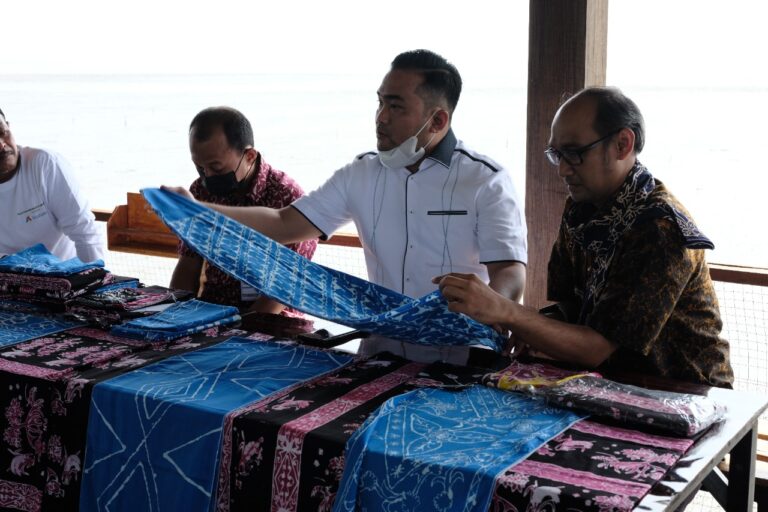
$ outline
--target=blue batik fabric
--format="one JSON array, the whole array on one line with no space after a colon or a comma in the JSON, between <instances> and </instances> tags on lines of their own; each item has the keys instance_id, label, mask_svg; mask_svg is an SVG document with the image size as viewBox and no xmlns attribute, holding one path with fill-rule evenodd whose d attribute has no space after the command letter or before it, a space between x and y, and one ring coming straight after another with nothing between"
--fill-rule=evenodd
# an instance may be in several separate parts
<instances>
[{"instance_id":1,"label":"blue batik fabric","mask_svg":"<svg viewBox=\"0 0 768 512\"><path fill-rule=\"evenodd\" d=\"M275 392L336 370L352 361L351 356L308 349L302 346L235 338L205 349L175 356L95 385L92 395L80 503L80 511L204 511L212 509L223 421L228 412L262 399Z\"/></svg>"},{"instance_id":2,"label":"blue batik fabric","mask_svg":"<svg viewBox=\"0 0 768 512\"><path fill-rule=\"evenodd\" d=\"M333 508L334 512L362 510L387 512L404 511L487 511L494 491L496 477L513 464L522 460L550 439L583 417L566 410L556 409L526 396L475 386L458 392L435 389L421 389L391 398L358 429L347 442L343 475Z\"/></svg>"},{"instance_id":3,"label":"blue batik fabric","mask_svg":"<svg viewBox=\"0 0 768 512\"><path fill-rule=\"evenodd\" d=\"M194 299L173 304L161 312L151 316L134 319L117 326L112 327L111 331L114 335L153 341L159 341L170 340L204 331L209 328L221 325L228 325L239 321L240 317L237 308L230 306L218 305Z\"/></svg>"},{"instance_id":4,"label":"blue batik fabric","mask_svg":"<svg viewBox=\"0 0 768 512\"><path fill-rule=\"evenodd\" d=\"M131 278L120 276L113 276L113 282L109 283L94 290L94 293L102 293L116 290L126 288L138 288L142 286L138 278Z\"/></svg>"},{"instance_id":5,"label":"blue batik fabric","mask_svg":"<svg viewBox=\"0 0 768 512\"><path fill-rule=\"evenodd\" d=\"M59 332L84 325L85 323L62 320L50 315L0 309L0 347L10 345Z\"/></svg>"},{"instance_id":6,"label":"blue batik fabric","mask_svg":"<svg viewBox=\"0 0 768 512\"><path fill-rule=\"evenodd\" d=\"M157 189L145 189L141 192L160 217L184 242L217 267L279 302L311 315L391 338L429 345L484 345L498 351L504 346L505 338L491 328L462 315L450 312L439 291L414 299L356 277L316 264L257 232L200 204L173 193Z\"/></svg>"},{"instance_id":7,"label":"blue batik fabric","mask_svg":"<svg viewBox=\"0 0 768 512\"><path fill-rule=\"evenodd\" d=\"M0 259L0 272L47 275L52 276L63 276L75 274L91 269L104 267L103 261L99 260L89 263L84 263L78 257L67 260L62 260L49 252L43 244L37 244L28 248Z\"/></svg>"}]
</instances>

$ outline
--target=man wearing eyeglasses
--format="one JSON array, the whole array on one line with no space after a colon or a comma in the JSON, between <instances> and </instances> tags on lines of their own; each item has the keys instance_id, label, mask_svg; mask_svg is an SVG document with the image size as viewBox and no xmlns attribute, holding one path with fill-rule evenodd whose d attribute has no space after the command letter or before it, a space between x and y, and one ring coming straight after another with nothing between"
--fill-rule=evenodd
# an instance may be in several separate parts
<instances>
[{"instance_id":1,"label":"man wearing eyeglasses","mask_svg":"<svg viewBox=\"0 0 768 512\"><path fill-rule=\"evenodd\" d=\"M191 185L190 192L198 200L220 205L237 206L263 206L278 208L286 206L303 195L303 190L292 178L268 164L254 147L254 139L251 124L241 112L229 107L212 107L203 110L194 117L190 125L189 142L191 157L199 176ZM204 301L235 306L245 313L252 312L278 314L291 317L302 317L301 313L261 295L254 289L204 261L202 257L182 243L179 247L179 259L170 283L172 288L187 290L197 294ZM311 259L316 247L317 240L309 240L287 246L304 256Z\"/></svg>"},{"instance_id":2,"label":"man wearing eyeglasses","mask_svg":"<svg viewBox=\"0 0 768 512\"><path fill-rule=\"evenodd\" d=\"M703 252L714 245L698 230L686 208L636 159L645 142L643 117L635 103L616 88L596 87L582 90L561 106L554 117L546 157L566 184L569 194L548 266L548 299L556 303L539 313L503 298L471 274L449 274L435 279L453 311L465 313L479 321L509 329L519 350L606 371L629 371L647 373L716 386L731 387L733 379L728 342L720 337L721 323L717 301Z\"/></svg>"}]
</instances>

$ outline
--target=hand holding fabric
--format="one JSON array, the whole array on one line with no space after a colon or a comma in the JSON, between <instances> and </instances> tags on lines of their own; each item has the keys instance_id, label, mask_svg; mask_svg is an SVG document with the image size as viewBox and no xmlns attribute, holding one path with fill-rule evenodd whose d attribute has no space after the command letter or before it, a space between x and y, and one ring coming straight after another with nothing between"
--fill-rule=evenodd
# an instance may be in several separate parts
<instances>
[{"instance_id":1,"label":"hand holding fabric","mask_svg":"<svg viewBox=\"0 0 768 512\"><path fill-rule=\"evenodd\" d=\"M175 186L170 186L162 185L161 188L163 190L174 193L192 201L198 202L194 197L189 190L183 187Z\"/></svg>"},{"instance_id":2,"label":"hand holding fabric","mask_svg":"<svg viewBox=\"0 0 768 512\"><path fill-rule=\"evenodd\" d=\"M465 314L477 321L500 329L508 322L509 310L513 302L496 292L476 275L472 274L451 273L433 278L432 282L439 285L439 290L448 303L448 309L453 312Z\"/></svg>"}]
</instances>

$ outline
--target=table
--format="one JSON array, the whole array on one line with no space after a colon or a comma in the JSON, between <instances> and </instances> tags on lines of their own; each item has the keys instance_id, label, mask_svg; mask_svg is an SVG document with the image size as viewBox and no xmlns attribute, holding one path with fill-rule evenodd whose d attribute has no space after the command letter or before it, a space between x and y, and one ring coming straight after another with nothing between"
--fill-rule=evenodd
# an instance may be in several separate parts
<instances>
[{"instance_id":1,"label":"table","mask_svg":"<svg viewBox=\"0 0 768 512\"><path fill-rule=\"evenodd\" d=\"M124 375L175 355L190 353L219 343L231 333L218 338L214 332L169 346L118 339L94 330L79 330L74 337L66 333L0 350L0 388L6 390L0 397L0 405L5 411L4 439L16 439L10 421L19 427L21 435L16 445L0 447L0 466L8 469L0 478L0 507L14 510L77 510L91 394L95 385L115 376ZM685 502L704 482L710 488L717 480L708 475L726 453L732 453L731 478L726 491L728 510L749 510L751 506L757 417L768 405L766 398L751 393L689 386L643 378L632 381L632 375L624 380L647 387L704 393L729 405L727 418L705 434L638 506L638 510L673 510ZM406 370L386 393L400 393L403 386L419 380L420 367L397 362ZM462 376L460 370L455 367L429 375L430 380L472 379L471 371ZM343 451L343 442L318 439L327 453ZM270 413L265 416L277 429L284 425L277 415ZM10 420L9 412L23 408L20 421ZM39 448L37 458L30 455L30 446ZM66 359L59 351L65 342L68 350ZM54 450L53 435L64 450ZM370 366L375 371L380 362L374 360ZM48 415L44 420L41 414L43 408Z\"/></svg>"},{"instance_id":2,"label":"table","mask_svg":"<svg viewBox=\"0 0 768 512\"><path fill-rule=\"evenodd\" d=\"M728 512L752 510L754 495L754 478L758 419L768 406L768 397L756 393L673 383L660 384L660 380L647 377L632 376L625 380L641 386L707 395L715 400L727 404L728 408L725 419L708 430L678 463L674 470L651 491L638 505L638 509L651 511L674 510L689 501L702 485L714 496ZM729 479L725 479L716 467L726 454L730 454L731 459Z\"/></svg>"}]
</instances>

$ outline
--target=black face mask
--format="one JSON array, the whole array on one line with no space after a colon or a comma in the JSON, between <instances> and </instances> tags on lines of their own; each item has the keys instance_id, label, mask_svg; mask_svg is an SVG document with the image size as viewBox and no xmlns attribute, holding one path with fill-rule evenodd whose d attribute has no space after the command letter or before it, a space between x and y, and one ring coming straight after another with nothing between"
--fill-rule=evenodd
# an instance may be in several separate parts
<instances>
[{"instance_id":1,"label":"black face mask","mask_svg":"<svg viewBox=\"0 0 768 512\"><path fill-rule=\"evenodd\" d=\"M206 176L202 170L198 170L204 185L213 195L227 195L239 191L242 187L243 183L237 180L236 173L242 163L245 153L245 151L239 160L237 168L233 171L230 171L226 173L209 176Z\"/></svg>"},{"instance_id":2,"label":"black face mask","mask_svg":"<svg viewBox=\"0 0 768 512\"><path fill-rule=\"evenodd\" d=\"M230 172L223 174L208 176L202 176L204 186L214 195L227 195L239 190L241 184L237 179L234 171L230 171Z\"/></svg>"}]
</instances>

